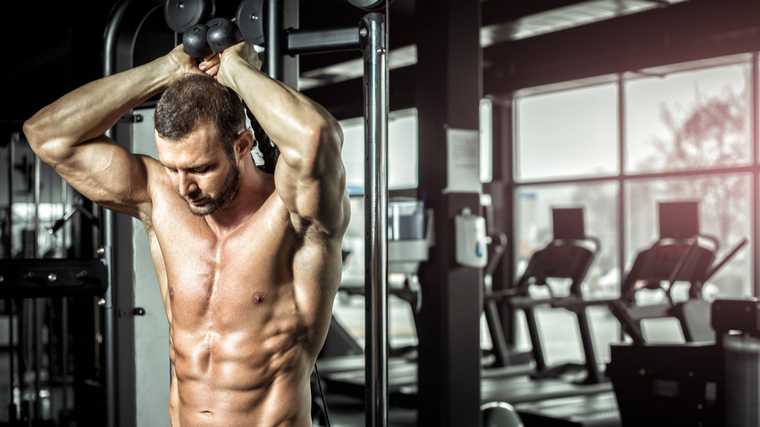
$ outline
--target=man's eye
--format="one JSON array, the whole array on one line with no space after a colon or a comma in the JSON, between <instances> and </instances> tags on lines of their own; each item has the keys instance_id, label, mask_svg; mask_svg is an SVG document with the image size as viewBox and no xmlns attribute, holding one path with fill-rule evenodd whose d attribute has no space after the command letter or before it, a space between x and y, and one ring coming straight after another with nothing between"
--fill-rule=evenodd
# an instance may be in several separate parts
<instances>
[{"instance_id":1,"label":"man's eye","mask_svg":"<svg viewBox=\"0 0 760 427\"><path fill-rule=\"evenodd\" d=\"M208 169L208 167L205 167L201 168L197 168L192 170L192 172L198 174L206 172Z\"/></svg>"},{"instance_id":2,"label":"man's eye","mask_svg":"<svg viewBox=\"0 0 760 427\"><path fill-rule=\"evenodd\" d=\"M165 167L168 173L173 174L177 173L177 170L172 168L166 167Z\"/></svg>"}]
</instances>

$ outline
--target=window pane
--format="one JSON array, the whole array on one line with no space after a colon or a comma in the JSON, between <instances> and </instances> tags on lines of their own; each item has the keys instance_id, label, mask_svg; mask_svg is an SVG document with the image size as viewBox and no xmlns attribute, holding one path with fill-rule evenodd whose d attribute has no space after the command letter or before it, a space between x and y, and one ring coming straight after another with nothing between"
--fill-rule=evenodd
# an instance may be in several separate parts
<instances>
[{"instance_id":1,"label":"window pane","mask_svg":"<svg viewBox=\"0 0 760 427\"><path fill-rule=\"evenodd\" d=\"M712 235L718 238L721 246L716 259L721 260L742 238L751 236L751 217L750 184L752 179L750 174L724 174L683 178L635 180L626 183L627 206L626 243L626 259L630 267L637 252L652 245L659 236L657 203L664 201L698 200L700 233ZM745 247L704 286L705 297L717 294L726 295L748 295L752 293L751 272L751 251L749 247Z\"/></svg>"},{"instance_id":2,"label":"window pane","mask_svg":"<svg viewBox=\"0 0 760 427\"><path fill-rule=\"evenodd\" d=\"M568 177L611 175L618 173L617 98L616 84L604 85L519 98L516 103L517 120L516 163L516 179L520 181L543 180Z\"/></svg>"},{"instance_id":3,"label":"window pane","mask_svg":"<svg viewBox=\"0 0 760 427\"><path fill-rule=\"evenodd\" d=\"M333 305L333 314L357 341L360 345L364 345L365 325L365 308L363 295L356 294L352 296L345 291L351 288L363 288L365 283L365 272L364 268L365 254L365 231L364 196L350 196L351 210L351 218L342 242L342 250L348 253L343 264L341 281L341 285ZM413 320L411 304L391 294L388 301L389 307L389 341L392 347L417 344L416 327ZM389 288L402 288L404 278L397 275L391 274L389 278Z\"/></svg>"},{"instance_id":4,"label":"window pane","mask_svg":"<svg viewBox=\"0 0 760 427\"><path fill-rule=\"evenodd\" d=\"M637 79L626 83L626 172L653 172L677 170L687 170L750 164L751 160L750 148L749 105L749 63L674 74L666 76Z\"/></svg>"},{"instance_id":5,"label":"window pane","mask_svg":"<svg viewBox=\"0 0 760 427\"><path fill-rule=\"evenodd\" d=\"M418 154L417 110L406 110L392 113L388 125L388 185L391 190L417 188ZM352 119L341 122L344 135L344 144L342 154L347 176L347 186L351 194L359 194L363 192L364 186L364 119Z\"/></svg>"},{"instance_id":6,"label":"window pane","mask_svg":"<svg viewBox=\"0 0 760 427\"><path fill-rule=\"evenodd\" d=\"M553 238L552 221L552 208L569 207L584 207L585 234L601 239L601 250L589 271L583 289L584 295L591 297L605 297L618 295L620 278L618 268L617 222L618 214L617 206L618 188L617 182L602 182L604 183L521 186L517 194L517 273L521 274L525 269L532 254L547 245Z\"/></svg>"}]
</instances>

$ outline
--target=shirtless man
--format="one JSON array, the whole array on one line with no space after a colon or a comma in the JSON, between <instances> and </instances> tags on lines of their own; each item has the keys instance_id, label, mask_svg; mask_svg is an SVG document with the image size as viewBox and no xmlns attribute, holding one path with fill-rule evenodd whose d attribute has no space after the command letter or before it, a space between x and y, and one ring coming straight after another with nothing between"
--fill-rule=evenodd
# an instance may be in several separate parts
<instances>
[{"instance_id":1,"label":"shirtless man","mask_svg":"<svg viewBox=\"0 0 760 427\"><path fill-rule=\"evenodd\" d=\"M23 128L35 153L84 196L102 206L141 219L148 234L151 252L170 328L170 355L173 365L169 409L172 426L310 426L310 375L329 328L332 305L341 277L341 241L351 213L341 158L342 134L340 126L326 110L293 89L259 72L261 64L251 43L243 42L198 64L179 47L149 64L84 85L38 112ZM159 92L165 91L156 111L156 137L159 159L131 154L104 134L122 115ZM281 152L273 176L258 169L250 154L254 137L246 129L238 93Z\"/></svg>"}]
</instances>

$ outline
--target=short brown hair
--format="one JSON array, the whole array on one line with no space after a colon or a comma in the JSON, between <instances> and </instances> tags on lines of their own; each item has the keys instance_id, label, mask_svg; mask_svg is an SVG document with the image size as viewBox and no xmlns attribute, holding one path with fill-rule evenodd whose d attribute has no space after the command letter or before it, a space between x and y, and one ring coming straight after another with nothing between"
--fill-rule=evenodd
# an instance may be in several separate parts
<instances>
[{"instance_id":1,"label":"short brown hair","mask_svg":"<svg viewBox=\"0 0 760 427\"><path fill-rule=\"evenodd\" d=\"M244 107L241 99L235 92L219 83L214 79L203 75L193 74L185 77L176 82L167 89L161 97L157 105L154 118L156 131L162 138L173 140L182 139L197 129L198 125L212 125L217 131L224 148L229 155L233 148L234 139L246 128L246 119Z\"/></svg>"}]
</instances>

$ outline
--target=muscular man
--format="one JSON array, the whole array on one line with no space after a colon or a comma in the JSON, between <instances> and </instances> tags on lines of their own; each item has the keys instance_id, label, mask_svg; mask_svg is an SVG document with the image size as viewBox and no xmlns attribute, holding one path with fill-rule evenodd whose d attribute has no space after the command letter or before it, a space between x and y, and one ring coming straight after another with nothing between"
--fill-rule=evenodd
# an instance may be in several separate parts
<instances>
[{"instance_id":1,"label":"muscular man","mask_svg":"<svg viewBox=\"0 0 760 427\"><path fill-rule=\"evenodd\" d=\"M198 64L179 48L146 65L87 84L43 109L25 124L24 131L35 153L83 195L102 206L140 218L148 234L151 252L170 328L170 355L173 367L169 409L172 426L310 426L310 373L327 334L333 301L341 276L341 241L351 215L341 158L342 132L337 122L327 111L292 88L259 72L260 63L252 44L244 41ZM130 154L103 133L128 111L161 91L165 91L156 109L156 137L159 159ZM245 115L238 93L281 152L273 177L257 168L250 154L254 137L245 127Z\"/></svg>"}]
</instances>

